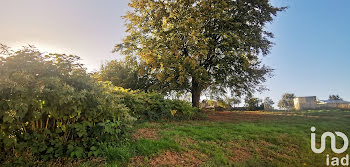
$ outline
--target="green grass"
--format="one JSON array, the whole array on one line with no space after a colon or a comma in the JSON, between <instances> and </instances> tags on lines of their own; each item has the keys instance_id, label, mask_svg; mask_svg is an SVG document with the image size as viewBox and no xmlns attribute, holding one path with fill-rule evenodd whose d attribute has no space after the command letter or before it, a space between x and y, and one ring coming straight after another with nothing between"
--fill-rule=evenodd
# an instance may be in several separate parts
<instances>
[{"instance_id":1,"label":"green grass","mask_svg":"<svg viewBox=\"0 0 350 167\"><path fill-rule=\"evenodd\" d=\"M350 137L350 112L344 111L306 111L308 112L289 113L276 119L269 119L253 122L243 121L232 123L228 122L208 121L162 122L164 123L144 123L137 126L137 128L149 128L158 129L161 138L157 140L145 139L130 142L129 144L118 147L111 147L107 149L106 154L109 166L127 166L132 157L143 156L145 159L140 166L147 166L148 162L153 158L169 150L180 153L192 150L197 150L203 156L199 158L202 160L201 166L325 166L325 156L327 152L336 157L328 148L324 154L314 154L310 148L310 127L315 125L318 140L323 132L328 131L341 131ZM281 114L279 113L269 113L272 114ZM329 141L327 146L329 149ZM349 154L349 150L345 153Z\"/></svg>"},{"instance_id":2,"label":"green grass","mask_svg":"<svg viewBox=\"0 0 350 167\"><path fill-rule=\"evenodd\" d=\"M127 164L130 159L131 158L135 156L141 156L150 157L158 154L163 152L165 150L181 151L181 146L173 140L163 138L159 140L142 139L135 141L130 142L123 145L112 147L114 146L109 146L105 147L104 152L104 154L106 158L109 165L123 166L127 166Z\"/></svg>"}]
</instances>

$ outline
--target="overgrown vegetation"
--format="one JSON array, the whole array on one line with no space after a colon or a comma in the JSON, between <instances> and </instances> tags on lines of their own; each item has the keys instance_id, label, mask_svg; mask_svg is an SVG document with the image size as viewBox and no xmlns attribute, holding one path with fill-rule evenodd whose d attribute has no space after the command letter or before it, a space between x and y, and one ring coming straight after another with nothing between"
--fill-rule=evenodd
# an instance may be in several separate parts
<instances>
[{"instance_id":1,"label":"overgrown vegetation","mask_svg":"<svg viewBox=\"0 0 350 167\"><path fill-rule=\"evenodd\" d=\"M126 141L129 131L135 120L168 120L191 119L197 111L189 103L177 100L166 100L162 95L155 93L147 93L140 91L133 91L114 86L108 82L99 82L88 73L79 62L79 57L70 55L58 54L43 54L31 47L27 47L15 52L8 51L6 56L0 56L0 163L22 166L29 162L53 159L61 157L80 158L104 156L104 148Z\"/></svg>"},{"instance_id":2,"label":"overgrown vegetation","mask_svg":"<svg viewBox=\"0 0 350 167\"><path fill-rule=\"evenodd\" d=\"M196 121L190 120L197 117L199 112L190 103L179 100L171 100L156 92L147 92L116 87L110 82L101 82L97 80L95 75L88 74L79 62L79 58L75 56L56 54L43 54L32 48L28 47L16 52L9 52L0 59L0 160L2 166L47 166L51 164L58 166L56 160L61 160L60 166L66 166L68 162L75 162L83 166L91 166L95 165L92 158L103 158L97 165L102 166L128 166L163 164L169 166L193 164L207 166L304 166L310 165L323 166L326 153L332 154L329 149L323 154L313 154L310 149L309 130L311 126L316 126L319 133L331 130L338 130L346 133L350 131L348 122L349 112L345 111L273 112L240 112L224 113L222 117L218 115L209 115L209 121ZM130 133L143 128L143 133L152 132L147 135L157 135L149 137L140 136L136 138ZM180 122L172 122L168 120L188 120ZM135 124L135 120L142 120L139 124ZM84 159L86 163L80 163L79 159ZM219 102L219 106L224 105L224 101Z\"/></svg>"},{"instance_id":3,"label":"overgrown vegetation","mask_svg":"<svg viewBox=\"0 0 350 167\"><path fill-rule=\"evenodd\" d=\"M121 102L127 106L131 111L131 115L141 120L155 121L162 120L181 120L192 119L197 114L198 109L191 106L190 103L180 100L175 100L165 99L163 95L155 92L150 93L146 93L142 91L134 90L126 90L120 87L118 93L123 97Z\"/></svg>"},{"instance_id":4,"label":"overgrown vegetation","mask_svg":"<svg viewBox=\"0 0 350 167\"><path fill-rule=\"evenodd\" d=\"M122 99L117 96L111 96L113 88L97 82L89 76L78 62L79 58L75 56L69 55L50 54L44 55L32 48L27 47L22 50L16 52L6 57L1 57L0 66L0 114L0 121L1 129L0 137L1 161L14 158L23 157L26 153L32 159L38 158L45 160L65 156L81 158L99 154L98 148L100 143L119 141L130 127L134 119L129 113L129 109L122 103Z\"/></svg>"}]
</instances>

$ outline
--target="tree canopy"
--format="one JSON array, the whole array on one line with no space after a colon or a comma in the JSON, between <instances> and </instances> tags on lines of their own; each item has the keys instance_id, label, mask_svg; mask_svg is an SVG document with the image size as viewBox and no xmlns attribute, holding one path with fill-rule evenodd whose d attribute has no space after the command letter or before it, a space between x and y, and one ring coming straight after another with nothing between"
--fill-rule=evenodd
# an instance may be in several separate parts
<instances>
[{"instance_id":1,"label":"tree canopy","mask_svg":"<svg viewBox=\"0 0 350 167\"><path fill-rule=\"evenodd\" d=\"M247 110L252 111L258 110L262 109L264 105L262 104L262 100L258 98L253 97L249 97L249 96L245 98L245 105L247 109Z\"/></svg>"},{"instance_id":2,"label":"tree canopy","mask_svg":"<svg viewBox=\"0 0 350 167\"><path fill-rule=\"evenodd\" d=\"M147 71L147 67L133 59L127 59L123 61L113 60L109 62L105 65L102 65L100 70L95 77L99 79L101 81L110 81L113 85L121 87L128 89L137 90L137 89L141 90L148 91L156 89L152 87L155 86L157 81L156 79L149 76L149 72Z\"/></svg>"},{"instance_id":3,"label":"tree canopy","mask_svg":"<svg viewBox=\"0 0 350 167\"><path fill-rule=\"evenodd\" d=\"M127 35L122 44L116 45L116 50L128 56L136 56L150 68L152 76L165 83L159 88L164 91L174 90L191 92L193 106L199 106L200 95L203 90L211 89L221 93L226 92L228 87L229 91L238 96L250 93L260 88L267 76L271 73L272 69L262 64L258 56L268 54L272 44L273 33L264 30L266 23L271 22L278 11L283 11L284 7L279 8L271 5L268 0L255 1L247 0L220 0L216 1L206 0L131 0L129 6L133 9L126 14Z\"/></svg>"},{"instance_id":4,"label":"tree canopy","mask_svg":"<svg viewBox=\"0 0 350 167\"><path fill-rule=\"evenodd\" d=\"M279 101L278 106L279 108L287 110L292 110L294 107L294 103L293 99L295 98L295 95L291 93L286 93L281 97L283 98Z\"/></svg>"},{"instance_id":5,"label":"tree canopy","mask_svg":"<svg viewBox=\"0 0 350 167\"><path fill-rule=\"evenodd\" d=\"M342 100L342 98L338 95L329 95L329 100Z\"/></svg>"},{"instance_id":6,"label":"tree canopy","mask_svg":"<svg viewBox=\"0 0 350 167\"><path fill-rule=\"evenodd\" d=\"M265 110L269 111L274 109L273 106L274 102L273 101L270 97L266 97L264 100L263 104L264 106L264 110Z\"/></svg>"}]
</instances>

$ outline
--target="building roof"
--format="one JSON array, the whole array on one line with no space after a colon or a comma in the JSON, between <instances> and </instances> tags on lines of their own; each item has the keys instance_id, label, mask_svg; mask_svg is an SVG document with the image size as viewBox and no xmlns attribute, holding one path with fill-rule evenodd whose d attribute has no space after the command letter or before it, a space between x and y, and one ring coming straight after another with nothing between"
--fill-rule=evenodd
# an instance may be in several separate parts
<instances>
[{"instance_id":1,"label":"building roof","mask_svg":"<svg viewBox=\"0 0 350 167\"><path fill-rule=\"evenodd\" d=\"M293 99L299 99L312 100L316 100L316 96L306 96L304 97L296 97Z\"/></svg>"},{"instance_id":2,"label":"building roof","mask_svg":"<svg viewBox=\"0 0 350 167\"><path fill-rule=\"evenodd\" d=\"M350 102L342 100L320 100L321 103L326 103L341 104L350 104Z\"/></svg>"},{"instance_id":3,"label":"building roof","mask_svg":"<svg viewBox=\"0 0 350 167\"><path fill-rule=\"evenodd\" d=\"M317 96L305 96L303 97L294 97L297 98L315 98Z\"/></svg>"}]
</instances>

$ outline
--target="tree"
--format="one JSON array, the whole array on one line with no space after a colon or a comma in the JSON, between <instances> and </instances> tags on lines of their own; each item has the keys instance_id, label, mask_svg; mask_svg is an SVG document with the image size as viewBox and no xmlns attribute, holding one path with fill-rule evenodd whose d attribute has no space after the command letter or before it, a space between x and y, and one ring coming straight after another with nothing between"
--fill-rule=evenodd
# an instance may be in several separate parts
<instances>
[{"instance_id":1,"label":"tree","mask_svg":"<svg viewBox=\"0 0 350 167\"><path fill-rule=\"evenodd\" d=\"M264 103L264 110L265 110L269 111L274 109L273 106L274 102L273 101L270 97L266 97L264 100L263 105Z\"/></svg>"},{"instance_id":2,"label":"tree","mask_svg":"<svg viewBox=\"0 0 350 167\"><path fill-rule=\"evenodd\" d=\"M262 64L259 55L268 55L272 43L269 39L274 37L271 32L264 30L265 24L272 21L277 12L286 9L272 6L267 0L258 1L244 0L233 1L229 0L208 1L204 0L131 0L130 6L133 10L125 15L128 34L121 44L116 45L115 50L127 56L136 56L152 70L152 76L164 83L159 90L166 91L173 90L191 92L192 96L192 105L198 108L201 92L207 89L215 89L222 93L228 88L239 96L250 93L261 88L263 83L273 70Z\"/></svg>"},{"instance_id":3,"label":"tree","mask_svg":"<svg viewBox=\"0 0 350 167\"><path fill-rule=\"evenodd\" d=\"M237 97L230 97L232 98L226 97L225 100L228 104L234 107L237 107L235 106L241 103L241 99Z\"/></svg>"},{"instance_id":4,"label":"tree","mask_svg":"<svg viewBox=\"0 0 350 167\"><path fill-rule=\"evenodd\" d=\"M281 97L283 98L279 101L278 106L279 108L287 110L292 110L294 107L294 101L295 95L291 93L286 93Z\"/></svg>"},{"instance_id":5,"label":"tree","mask_svg":"<svg viewBox=\"0 0 350 167\"><path fill-rule=\"evenodd\" d=\"M247 110L254 111L259 109L262 108L261 104L261 100L257 98L251 97L248 96L245 100L245 104L246 102L245 106L247 107Z\"/></svg>"},{"instance_id":6,"label":"tree","mask_svg":"<svg viewBox=\"0 0 350 167\"><path fill-rule=\"evenodd\" d=\"M341 99L339 95L329 95L329 100L342 100L342 97Z\"/></svg>"},{"instance_id":7,"label":"tree","mask_svg":"<svg viewBox=\"0 0 350 167\"><path fill-rule=\"evenodd\" d=\"M111 81L113 85L121 87L128 89L136 90L138 89L146 91L146 92L152 90L152 84L153 86L156 81L155 79L149 76L149 73L147 67L137 62L136 60L132 59L128 59L124 61L121 61L113 60L104 65L102 65L101 68L96 77L100 80L103 81Z\"/></svg>"}]
</instances>

